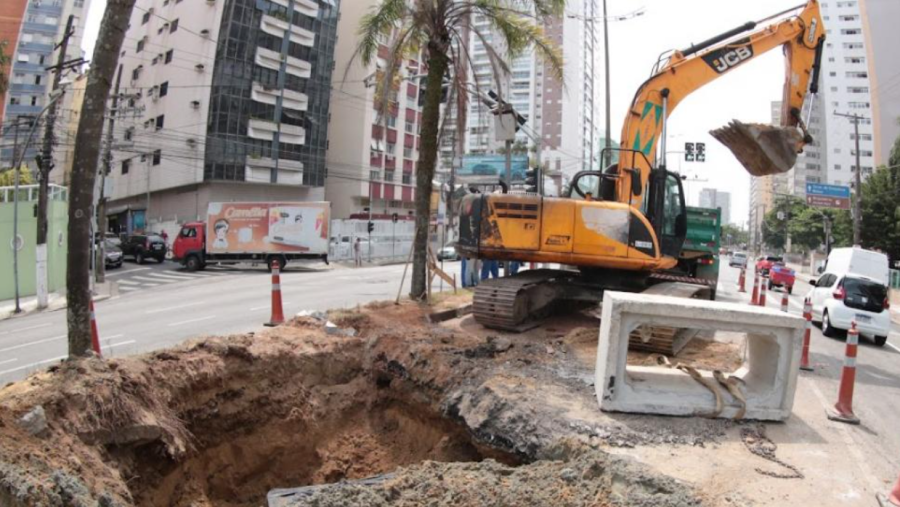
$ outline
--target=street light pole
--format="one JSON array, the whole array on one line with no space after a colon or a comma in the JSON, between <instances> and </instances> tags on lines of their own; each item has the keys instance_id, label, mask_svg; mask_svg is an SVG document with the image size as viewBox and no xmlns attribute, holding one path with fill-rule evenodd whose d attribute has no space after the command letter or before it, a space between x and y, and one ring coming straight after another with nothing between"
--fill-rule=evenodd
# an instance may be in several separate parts
<instances>
[{"instance_id":1,"label":"street light pole","mask_svg":"<svg viewBox=\"0 0 900 507\"><path fill-rule=\"evenodd\" d=\"M839 113L835 110L834 115L845 117L851 120L854 125L854 131L856 159L854 179L854 193L855 197L853 205L853 241L854 245L861 245L861 202L862 198L861 185L861 170L860 159L861 157L859 143L859 121L866 118L860 115Z\"/></svg>"},{"instance_id":2,"label":"street light pole","mask_svg":"<svg viewBox=\"0 0 900 507\"><path fill-rule=\"evenodd\" d=\"M603 0L604 47L605 79L605 141L604 160L601 160L602 169L605 169L609 164L611 160L611 115L610 111L611 103L610 78L609 48L608 31L607 0Z\"/></svg>"}]
</instances>

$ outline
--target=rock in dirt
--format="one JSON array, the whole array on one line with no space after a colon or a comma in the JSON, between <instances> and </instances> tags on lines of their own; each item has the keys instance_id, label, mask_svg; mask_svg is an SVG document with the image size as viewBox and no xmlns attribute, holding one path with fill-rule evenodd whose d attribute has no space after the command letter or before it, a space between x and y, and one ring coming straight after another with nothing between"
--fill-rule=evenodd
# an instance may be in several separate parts
<instances>
[{"instance_id":1,"label":"rock in dirt","mask_svg":"<svg viewBox=\"0 0 900 507\"><path fill-rule=\"evenodd\" d=\"M327 317L326 313L322 311L306 310L302 310L296 314L296 317L303 317L312 318L321 321L326 321Z\"/></svg>"},{"instance_id":2,"label":"rock in dirt","mask_svg":"<svg viewBox=\"0 0 900 507\"><path fill-rule=\"evenodd\" d=\"M357 331L352 328L341 328L332 322L328 320L325 325L325 332L330 335L338 336L353 337L357 335Z\"/></svg>"},{"instance_id":3,"label":"rock in dirt","mask_svg":"<svg viewBox=\"0 0 900 507\"><path fill-rule=\"evenodd\" d=\"M40 405L38 405L19 419L20 426L33 436L41 436L47 432L48 425L44 408Z\"/></svg>"}]
</instances>

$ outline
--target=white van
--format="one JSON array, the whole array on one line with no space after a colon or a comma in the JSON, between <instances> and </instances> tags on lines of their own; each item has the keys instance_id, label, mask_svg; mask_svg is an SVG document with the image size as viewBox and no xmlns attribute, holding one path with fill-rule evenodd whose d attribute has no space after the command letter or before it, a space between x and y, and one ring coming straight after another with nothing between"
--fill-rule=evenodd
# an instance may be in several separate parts
<instances>
[{"instance_id":1,"label":"white van","mask_svg":"<svg viewBox=\"0 0 900 507\"><path fill-rule=\"evenodd\" d=\"M888 298L889 267L888 258L885 254L854 247L834 249L830 254L820 278L813 283L814 286L809 295L812 301L813 319L821 322L823 333L827 336L836 336L851 328L851 323L855 321L860 334L872 338L877 346L883 346L886 342L891 323Z\"/></svg>"}]
</instances>

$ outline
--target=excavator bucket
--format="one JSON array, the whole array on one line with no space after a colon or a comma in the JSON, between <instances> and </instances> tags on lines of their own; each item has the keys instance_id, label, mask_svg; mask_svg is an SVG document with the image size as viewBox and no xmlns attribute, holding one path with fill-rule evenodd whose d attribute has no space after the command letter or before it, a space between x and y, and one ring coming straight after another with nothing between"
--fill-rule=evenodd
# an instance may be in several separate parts
<instances>
[{"instance_id":1,"label":"excavator bucket","mask_svg":"<svg viewBox=\"0 0 900 507\"><path fill-rule=\"evenodd\" d=\"M734 119L729 125L709 132L711 135L730 149L738 160L752 176L756 177L777 174L786 172L794 166L797 156L804 144L803 136L799 129L792 127L785 128L755 123L746 124Z\"/></svg>"}]
</instances>

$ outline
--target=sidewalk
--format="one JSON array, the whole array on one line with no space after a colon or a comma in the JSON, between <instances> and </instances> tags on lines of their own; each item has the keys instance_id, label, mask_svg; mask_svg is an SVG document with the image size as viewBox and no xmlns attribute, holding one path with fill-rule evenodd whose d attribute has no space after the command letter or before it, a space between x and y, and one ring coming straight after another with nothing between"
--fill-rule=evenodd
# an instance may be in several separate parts
<instances>
[{"instance_id":1,"label":"sidewalk","mask_svg":"<svg viewBox=\"0 0 900 507\"><path fill-rule=\"evenodd\" d=\"M20 297L20 305L21 313L15 314L15 300L12 299L8 300L0 301L0 320L22 316L39 311L37 308L37 296L30 296L26 297ZM94 301L101 301L119 295L118 284L114 281L110 280L101 284L95 284L94 289ZM64 291L50 293L48 299L48 306L44 311L54 311L66 308L67 303Z\"/></svg>"}]
</instances>

